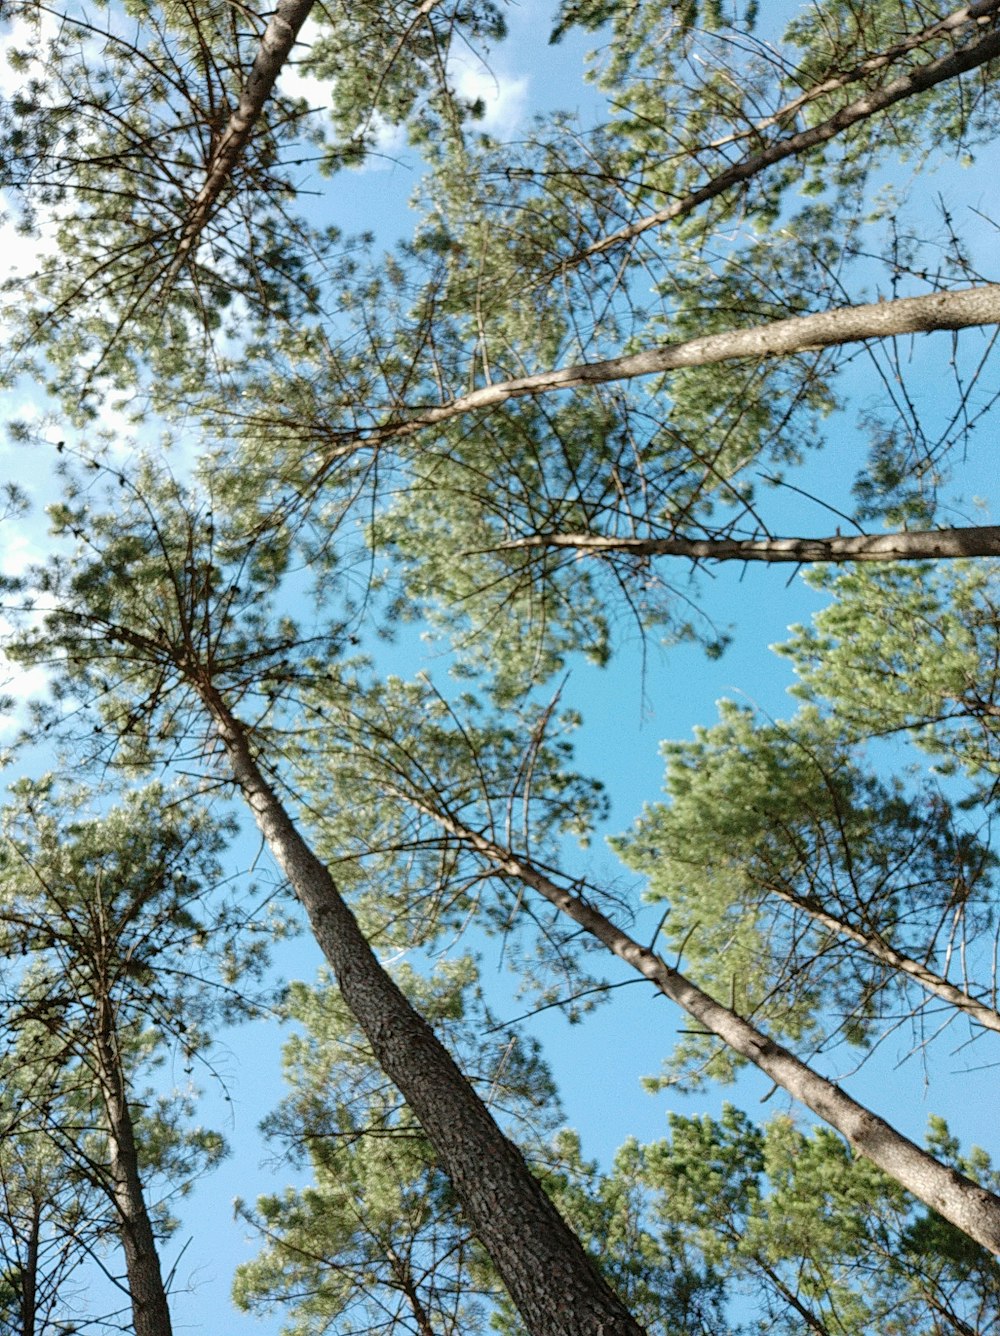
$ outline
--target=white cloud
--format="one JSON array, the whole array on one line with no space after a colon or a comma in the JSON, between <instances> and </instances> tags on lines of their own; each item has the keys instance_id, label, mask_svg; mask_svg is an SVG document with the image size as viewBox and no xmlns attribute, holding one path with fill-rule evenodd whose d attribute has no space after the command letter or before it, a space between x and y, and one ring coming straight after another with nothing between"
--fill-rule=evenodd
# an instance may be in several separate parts
<instances>
[{"instance_id":1,"label":"white cloud","mask_svg":"<svg viewBox=\"0 0 1000 1336\"><path fill-rule=\"evenodd\" d=\"M58 15L39 6L34 9L30 17L19 16L12 21L3 24L1 29L3 53L0 57L0 95L8 98L21 88L32 74L43 76L45 72L45 54L49 41L58 36L61 22ZM15 50L31 54L27 69L14 69L6 54Z\"/></svg>"},{"instance_id":2,"label":"white cloud","mask_svg":"<svg viewBox=\"0 0 1000 1336\"><path fill-rule=\"evenodd\" d=\"M319 26L313 18L308 18L299 33L289 58L278 76L278 87L286 96L303 98L311 107L324 106L329 100L326 80L322 80L301 71L298 63L304 58L319 32Z\"/></svg>"},{"instance_id":3,"label":"white cloud","mask_svg":"<svg viewBox=\"0 0 1000 1336\"><path fill-rule=\"evenodd\" d=\"M0 709L0 737L8 736L26 725L28 717L24 707L29 700L36 699L46 693L50 680L49 670L41 665L26 669L13 664L0 651L0 695L13 700L13 709L9 711Z\"/></svg>"},{"instance_id":4,"label":"white cloud","mask_svg":"<svg viewBox=\"0 0 1000 1336\"><path fill-rule=\"evenodd\" d=\"M526 110L529 80L527 76L515 77L489 68L481 62L453 59L450 71L458 94L469 101L481 100L485 108L484 118L478 123L484 130L501 137L510 136L519 128Z\"/></svg>"},{"instance_id":5,"label":"white cloud","mask_svg":"<svg viewBox=\"0 0 1000 1336\"><path fill-rule=\"evenodd\" d=\"M33 540L30 534L20 529L12 529L11 520L4 520L4 545L0 561L0 570L6 577L15 578L21 575L30 564L40 562L43 558L43 552Z\"/></svg>"},{"instance_id":6,"label":"white cloud","mask_svg":"<svg viewBox=\"0 0 1000 1336\"><path fill-rule=\"evenodd\" d=\"M9 279L24 279L33 275L37 272L41 260L47 255L55 254L58 248L55 237L56 227L55 219L42 220L35 235L26 235L19 231L11 218L0 212L0 253L3 257L4 276ZM3 206L3 198L0 194L0 210Z\"/></svg>"}]
</instances>

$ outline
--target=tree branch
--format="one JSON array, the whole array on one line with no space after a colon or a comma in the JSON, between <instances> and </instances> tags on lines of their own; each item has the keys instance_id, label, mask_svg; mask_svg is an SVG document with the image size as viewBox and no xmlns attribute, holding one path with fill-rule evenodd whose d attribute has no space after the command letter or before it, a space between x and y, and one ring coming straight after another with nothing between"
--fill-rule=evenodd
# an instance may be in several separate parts
<instances>
[{"instance_id":1,"label":"tree branch","mask_svg":"<svg viewBox=\"0 0 1000 1336\"><path fill-rule=\"evenodd\" d=\"M879 562L1000 556L1000 526L970 526L935 530L905 531L875 535L859 535L818 538L791 537L748 540L723 538L693 539L680 537L662 538L622 538L586 533L543 533L529 535L499 544L500 550L535 548L569 548L591 554L622 553L627 555L681 557L698 560L805 564L816 562Z\"/></svg>"},{"instance_id":2,"label":"tree branch","mask_svg":"<svg viewBox=\"0 0 1000 1336\"><path fill-rule=\"evenodd\" d=\"M411 409L413 415L372 428L336 433L344 443L324 452L324 467L364 446L406 437L469 412L496 408L512 399L744 359L791 355L856 342L944 330L953 330L1000 323L1000 284L986 284L972 288L933 292L922 296L843 307L650 348L642 352L596 362L576 364L485 386L437 406Z\"/></svg>"},{"instance_id":3,"label":"tree branch","mask_svg":"<svg viewBox=\"0 0 1000 1336\"><path fill-rule=\"evenodd\" d=\"M166 276L165 285L169 287L188 255L196 245L225 185L249 140L254 125L257 121L294 44L299 31L313 6L315 0L278 0L277 6L264 32L256 58L242 90L239 102L215 148L207 167L206 177L184 224L176 253Z\"/></svg>"},{"instance_id":4,"label":"tree branch","mask_svg":"<svg viewBox=\"0 0 1000 1336\"><path fill-rule=\"evenodd\" d=\"M994 30L969 46L933 60L850 103L823 122L782 139L757 152L748 154L700 187L658 211L599 239L559 265L560 272L630 241L650 229L685 216L704 203L749 180L771 166L826 143L845 130L902 101L1000 56L1000 30ZM927 39L968 22L987 22L1000 11L1000 0L978 0L927 30ZM890 63L883 57L859 66L853 76L859 79L880 63ZM828 85L820 85L820 91L832 91L839 85L834 80Z\"/></svg>"},{"instance_id":5,"label":"tree branch","mask_svg":"<svg viewBox=\"0 0 1000 1336\"><path fill-rule=\"evenodd\" d=\"M984 1027L1000 1033L1000 1013L974 998L966 991L953 984L920 962L897 951L885 941L880 934L862 931L838 916L831 914L815 901L774 883L767 883L764 889L825 927L854 942L882 963L915 980L922 988L960 1010Z\"/></svg>"}]
</instances>

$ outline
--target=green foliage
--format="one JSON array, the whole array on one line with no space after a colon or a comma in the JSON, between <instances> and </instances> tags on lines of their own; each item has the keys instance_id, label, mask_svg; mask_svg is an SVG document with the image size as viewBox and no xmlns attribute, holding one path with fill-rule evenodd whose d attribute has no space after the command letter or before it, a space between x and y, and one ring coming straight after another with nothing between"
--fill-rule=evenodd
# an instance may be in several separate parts
<instances>
[{"instance_id":1,"label":"green foliage","mask_svg":"<svg viewBox=\"0 0 1000 1336\"><path fill-rule=\"evenodd\" d=\"M280 1308L287 1316L286 1332L301 1336L333 1330L378 1331L386 1324L398 1331L454 1333L486 1331L497 1283L461 1216L450 1188L413 1116L384 1078L335 989L325 979L316 987L293 983L287 999L287 1016L302 1029L285 1047L285 1065L291 1091L266 1128L287 1145L296 1163L309 1163L312 1185L259 1199L255 1210L238 1203L237 1210L262 1236L266 1245L257 1259L238 1268L234 1292L239 1307L258 1312ZM513 1032L499 1033L480 995L476 963L468 957L441 963L425 978L404 965L396 971L398 980L426 1018L441 1033L496 1116L509 1125L530 1153L552 1122L554 1088L534 1046Z\"/></svg>"},{"instance_id":2,"label":"green foliage","mask_svg":"<svg viewBox=\"0 0 1000 1336\"><path fill-rule=\"evenodd\" d=\"M0 1330L7 1336L22 1336L30 1328L38 1336L71 1330L73 1321L99 1320L88 1300L83 1268L94 1249L105 1250L113 1238L115 1222L105 1195L74 1154L72 1141L84 1122L73 1073L53 1065L42 1067L24 1042L6 1048L0 1058L3 1092L0 1098Z\"/></svg>"},{"instance_id":3,"label":"green foliage","mask_svg":"<svg viewBox=\"0 0 1000 1336\"><path fill-rule=\"evenodd\" d=\"M861 567L840 572L819 568L808 576L810 584L831 594L832 603L815 617L813 628L794 627L792 640L779 648L792 662L800 681L795 693L834 712L855 737L878 737L906 731L922 749L939 758L938 768L946 772L964 772L989 792L1000 763L998 667L1000 620L996 590L997 564L987 561L934 567L928 564Z\"/></svg>"},{"instance_id":4,"label":"green foliage","mask_svg":"<svg viewBox=\"0 0 1000 1336\"><path fill-rule=\"evenodd\" d=\"M671 1139L638 1148L638 1180L652 1196L650 1212L661 1227L664 1249L677 1240L704 1260L730 1298L740 1292L756 1307L762 1326L800 1332L804 1322L815 1330L857 1333L938 1332L942 1321L956 1329L991 1330L1000 1318L1000 1270L995 1260L934 1215L913 1206L897 1186L864 1160L853 1158L840 1138L826 1128L804 1133L782 1115L761 1128L728 1105L720 1120L670 1115ZM929 1144L940 1150L942 1122L935 1119ZM979 1152L973 1152L985 1181L992 1181Z\"/></svg>"},{"instance_id":5,"label":"green foliage","mask_svg":"<svg viewBox=\"0 0 1000 1336\"><path fill-rule=\"evenodd\" d=\"M417 14L409 4L397 3L319 9L316 13L316 34L299 70L328 84L335 138L326 158L327 169L359 163L377 144L382 126L406 126L411 141L418 145L440 135L461 137L462 120L482 110L457 98L445 74L453 51L479 50L504 38L506 29L500 7L488 0L453 0L445 4L426 5Z\"/></svg>"},{"instance_id":6,"label":"green foliage","mask_svg":"<svg viewBox=\"0 0 1000 1336\"><path fill-rule=\"evenodd\" d=\"M651 1336L676 1332L699 1336L732 1331L725 1317L725 1289L721 1274L706 1255L691 1247L678 1230L666 1234L653 1214L644 1158L648 1149L629 1139L619 1150L609 1173L602 1173L595 1162L583 1159L578 1135L565 1130L554 1139L542 1181L606 1275ZM510 1313L501 1315L500 1330L512 1330Z\"/></svg>"},{"instance_id":7,"label":"green foliage","mask_svg":"<svg viewBox=\"0 0 1000 1336\"><path fill-rule=\"evenodd\" d=\"M335 272L339 234L305 227L290 207L298 192L295 167L318 152L328 170L361 164L384 126L406 125L415 143L441 133L461 139L463 120L480 110L456 97L447 74L452 48L477 50L504 35L502 13L489 1L430 5L418 13L405 4L315 8L312 44L300 67L329 101L330 120L318 120L305 100L276 88L223 189L221 204L196 254L177 271L178 242L260 44L270 12L268 5L142 5L72 4L58 24L36 0L19 0L4 7L14 35L8 63L22 78L0 120L6 187L25 233L50 240L33 272L6 281L3 308L23 370L28 361L79 422L98 417L102 385L157 394L163 381L214 379L218 335L242 342L280 317L295 319L316 310L328 263Z\"/></svg>"},{"instance_id":8,"label":"green foliage","mask_svg":"<svg viewBox=\"0 0 1000 1336\"><path fill-rule=\"evenodd\" d=\"M884 1021L893 1022L903 995L907 1010L932 1000L877 952L883 944L946 975L951 952L961 941L963 952L995 924L994 855L963 822L943 794L933 786L909 794L901 783L878 779L833 720L808 707L787 724L759 722L752 711L723 701L719 725L697 730L694 742L664 744L669 803L649 806L630 834L615 843L627 864L649 876L648 897L668 906L661 933L698 983L740 1014L764 1020L773 1035L811 1043L835 1033L867 1049ZM691 1037L680 1046L672 1065L689 1079L732 1077L736 1060L707 1040Z\"/></svg>"},{"instance_id":9,"label":"green foliage","mask_svg":"<svg viewBox=\"0 0 1000 1336\"><path fill-rule=\"evenodd\" d=\"M94 480L68 479L65 500L50 511L56 535L70 546L69 552L10 584L24 631L9 640L7 656L23 665L45 665L54 676L53 705L37 707L36 730L72 737L80 698L93 710L74 739L79 752L134 772L147 772L161 755L181 756L192 744L205 749L205 719L196 687L207 676L218 690L231 693L262 724L289 688L304 638L312 654L333 657L341 649L343 625L321 627L311 638L300 632L294 620L275 612L275 595L287 567L287 541L247 541L238 518L216 512L209 489L182 485L161 466L147 462L130 477L93 464Z\"/></svg>"}]
</instances>

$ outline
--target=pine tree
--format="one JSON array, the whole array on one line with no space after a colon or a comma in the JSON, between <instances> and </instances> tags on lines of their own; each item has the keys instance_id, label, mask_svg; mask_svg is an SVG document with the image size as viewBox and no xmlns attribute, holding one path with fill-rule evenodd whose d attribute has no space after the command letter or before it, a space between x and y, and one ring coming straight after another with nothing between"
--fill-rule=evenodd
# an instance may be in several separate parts
<instances>
[{"instance_id":1,"label":"pine tree","mask_svg":"<svg viewBox=\"0 0 1000 1336\"><path fill-rule=\"evenodd\" d=\"M582 28L607 44L591 75L608 102L600 125L546 114L513 144L475 131L476 113L452 88L451 51L500 40L504 20L492 3L327 7L174 3L73 6L54 24L46 7L24 0L7 7L20 81L0 124L4 182L22 226L45 242L35 269L6 287L4 376L44 383L84 464L52 515L71 552L6 585L23 618L9 654L54 673L54 703L35 719L83 764L96 759L124 774L197 760L202 780L238 789L301 903L375 1060L399 1089L529 1331L636 1330L636 1325L435 1034L371 952L372 940L431 942L468 919L498 933L513 925L536 950L523 973L546 1005L607 986L592 962L609 953L681 1005L710 1036L684 1054L724 1072L754 1061L914 1195L985 1247L1000 1248L1000 1206L990 1174L939 1137L924 1151L809 1067L810 1045L837 1032L867 1046L887 1005L945 1003L976 1026L995 1028L996 998L972 977L955 978L936 918L973 939L990 919L993 857L970 815L994 803L996 676L992 564L933 571L926 560L996 556L996 526L953 524L946 479L992 401L990 351L999 291L944 200L935 216L918 173L912 207L894 176L902 158L968 157L996 138L1000 1L978 0L945 14L873 0L805 6L784 28L743 0L566 3L555 18L553 41ZM711 560L865 562L815 579L840 601L789 646L811 707L785 727L727 710L719 727L671 749L671 805L648 813L623 849L671 910L665 929L685 973L629 932L614 895L562 866L561 835L587 832L601 801L553 739L557 712L536 705L574 655L607 662L625 625L722 653L728 637L702 610L696 568ZM344 189L385 124L403 126L422 161L414 236L384 253L311 213L297 171L313 155ZM820 498L851 531L790 534L782 513L863 361L868 371L854 503ZM420 618L477 696L374 680L351 644ZM973 782L966 800L884 782L859 755L866 738L900 730ZM164 449L195 454L190 487L109 435L78 444L108 404L131 413L141 436L166 423ZM702 1325L719 1312L725 1284L675 1236ZM282 91L281 72L299 63L330 95L327 115ZM813 1331L827 1323L817 1298L783 1297ZM283 615L307 590L319 598L315 628ZM964 1314L927 1289L926 1305L963 1331ZM934 378L934 402L918 413L920 383Z\"/></svg>"}]
</instances>

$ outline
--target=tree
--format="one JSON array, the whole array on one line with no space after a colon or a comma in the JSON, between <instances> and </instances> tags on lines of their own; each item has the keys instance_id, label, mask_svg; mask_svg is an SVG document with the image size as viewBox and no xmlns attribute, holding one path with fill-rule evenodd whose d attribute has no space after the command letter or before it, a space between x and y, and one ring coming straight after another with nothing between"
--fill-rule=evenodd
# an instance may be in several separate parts
<instances>
[{"instance_id":1,"label":"tree","mask_svg":"<svg viewBox=\"0 0 1000 1336\"><path fill-rule=\"evenodd\" d=\"M932 1215L916 1208L892 1183L863 1160L852 1158L840 1139L821 1128L805 1133L788 1118L777 1117L761 1128L729 1106L720 1119L672 1117L670 1140L630 1148L619 1167L653 1193L650 1214L659 1226L664 1251L679 1238L724 1287L743 1290L766 1323L788 1330L835 1331L991 1331L997 1323L997 1260ZM957 1154L946 1127L938 1120L932 1124L927 1144L944 1159ZM984 1153L976 1151L961 1166L984 1184L995 1176Z\"/></svg>"},{"instance_id":2,"label":"tree","mask_svg":"<svg viewBox=\"0 0 1000 1336\"><path fill-rule=\"evenodd\" d=\"M268 599L283 572L272 547L248 548L240 530L195 508L195 499L172 479L161 479L150 465L135 487L119 474L115 513L92 513L77 499L58 508L54 517L64 530L80 535L75 556L29 578L45 588L46 612L29 599L32 625L7 651L24 663L46 663L61 675L60 695L80 692L101 701L114 757L120 737L128 742L119 763L147 763L157 742L190 742L192 728L206 729L221 745L229 774L302 906L348 1008L358 1021L381 1066L413 1108L477 1233L531 1330L637 1332L637 1326L592 1264L440 1040L381 965L327 869L312 850L262 769L260 727L236 715L237 701L268 714L274 694L294 682L293 652L300 646L312 651L302 668L310 676L338 649L339 626L304 639L290 619L272 616ZM530 1257L518 1242L526 1230L534 1238Z\"/></svg>"},{"instance_id":3,"label":"tree","mask_svg":"<svg viewBox=\"0 0 1000 1336\"><path fill-rule=\"evenodd\" d=\"M852 752L886 694L869 670L857 709L847 705L851 617L885 648L872 662L914 672L914 698L892 716L932 747L981 745L969 762L988 774L995 705L988 633L921 659L857 602L841 629L802 638L803 685L825 700L784 731L730 718L695 750L729 777L724 810L686 824L682 801L642 829L675 870L731 836L739 854L697 885L714 917L698 941L684 884L655 887L685 910L668 924L695 967L690 980L621 926L614 899L560 866L559 834L596 812L593 789L563 766L538 694L575 654L607 660L622 622L722 651L727 635L700 608L697 587L660 577L661 559L868 560L868 588L896 589L908 620L990 627L989 578L928 608L921 603L922 565L900 576L886 560L996 553L996 528L952 524L943 476L988 408L997 287L944 204L938 218L879 185L903 153L967 154L995 136L999 5L991 0L920 14L880 0L807 6L780 35L742 3L565 4L553 36L578 26L610 37L598 82L610 99L602 124L580 130L563 114L542 118L516 146L475 134L447 67L451 43L499 38L503 23L492 5L323 9L307 68L332 83L333 120L314 126L274 80L282 60L297 58L286 33L265 74L269 27L253 7L144 5L128 34L76 11L50 37L35 4L14 11L39 27L4 136L24 226L50 228L55 250L11 291L11 358L43 375L72 424L94 419L103 393L122 397L148 432L154 412L197 433L198 481L189 493L142 462L114 463L116 501L71 482L55 521L78 550L22 584L27 629L10 651L58 672L53 730L125 768L178 758L207 729L310 917L349 1008L422 1127L529 1328L583 1330L599 1310L616 1330L633 1326L437 1040L371 954L377 893L357 867L416 868L392 884L390 937L432 905L426 940L467 911L494 927L524 923L540 954L527 972L590 987L578 930L677 1001L737 1057L756 1062L933 1208L987 1247L1000 1247L996 1194L940 1154L920 1149L809 1067L808 1042L844 1022L866 1043L880 1007L918 987L988 1025L994 998L950 972L933 915L977 927L988 920L992 857L958 805L883 784ZM377 114L405 126L425 157L415 235L385 256L350 246L295 199L292 169L313 149L335 171L371 149ZM870 443L854 501L825 500L858 533L791 536L783 515L800 466L862 363L881 390L860 424ZM420 685L376 687L348 658L352 636L422 617L504 719L470 723L471 705ZM322 623L313 635L280 618L282 598L298 596L313 574ZM920 416L912 383L947 357L951 391ZM326 862L346 861L356 916L304 834L312 824ZM553 1312L553 1274L578 1296L576 1316ZM737 781L765 793L749 816L733 804ZM718 948L726 923L736 925L729 958ZM766 820L772 787L783 827ZM710 775L693 807L715 801Z\"/></svg>"},{"instance_id":4,"label":"tree","mask_svg":"<svg viewBox=\"0 0 1000 1336\"><path fill-rule=\"evenodd\" d=\"M204 814L186 815L183 796L155 787L132 795L101 817L90 815L97 799L83 787L69 794L49 781L20 783L4 813L3 890L0 915L6 964L4 1029L23 1074L31 1071L39 1087L27 1105L40 1111L33 1129L38 1144L30 1162L104 1194L123 1254L135 1330L141 1336L170 1336L170 1312L156 1241L176 1227L167 1205L219 1159L226 1147L218 1134L183 1126L191 1096L156 1096L136 1085L172 1041L182 1051L188 1071L207 1048L220 1014L231 1019L254 1012L252 974L265 963L258 948L241 940L248 910L209 902L226 830ZM87 1233L78 1222L53 1244L73 1257ZM149 1199L149 1180L165 1179L165 1195Z\"/></svg>"},{"instance_id":5,"label":"tree","mask_svg":"<svg viewBox=\"0 0 1000 1336\"><path fill-rule=\"evenodd\" d=\"M84 1268L95 1252L100 1252L114 1236L114 1221L109 1216L105 1193L49 1135L54 1126L69 1127L79 1124L73 1081L51 1065L43 1069L26 1043L4 1052L3 1138L0 1164L0 1330L13 1336L48 1336L89 1320Z\"/></svg>"},{"instance_id":6,"label":"tree","mask_svg":"<svg viewBox=\"0 0 1000 1336\"><path fill-rule=\"evenodd\" d=\"M961 775L973 793L992 806L998 758L997 663L1000 628L995 565L984 563L944 570L925 565L910 569L891 566L877 573L859 570L836 575L830 570L815 573L810 579L833 595L830 606L817 616L813 627L793 627L793 637L780 651L789 657L800 680L795 693L837 715L848 737L864 739L904 735L936 758L944 772ZM905 682L905 691L893 690L893 682Z\"/></svg>"},{"instance_id":7,"label":"tree","mask_svg":"<svg viewBox=\"0 0 1000 1336\"><path fill-rule=\"evenodd\" d=\"M8 284L3 316L20 374L31 363L78 381L73 417L94 418L105 377L143 377L144 356L133 336L142 324L156 335L146 348L169 377L202 356L214 361L211 344L234 309L255 324L292 296L288 312L319 302L317 282L296 252L300 243L321 268L339 267L339 231L305 229L284 204L296 194L294 166L318 153L332 168L365 158L379 124L407 123L418 138L458 123L469 110L453 93L444 75L452 43L476 45L503 34L503 21L494 4L371 5L335 14L300 0L282 0L275 10L250 4L235 8L219 0L195 6L172 0L152 6L70 3L57 13L37 0L15 0L3 13L15 32L9 61L24 77L0 120L5 166L2 182L27 231L41 227L56 243L27 277ZM331 81L331 123L319 122L302 99L284 96L275 81L310 10L316 35L300 66Z\"/></svg>"},{"instance_id":8,"label":"tree","mask_svg":"<svg viewBox=\"0 0 1000 1336\"><path fill-rule=\"evenodd\" d=\"M769 1032L822 1047L834 1026L852 1042L868 1049L882 1024L944 1002L977 1026L998 1032L1000 1020L989 985L976 980L993 929L995 856L935 785L910 794L900 779L887 785L856 760L836 723L822 722L811 708L787 723L758 722L751 711L724 701L718 726L699 731L695 742L666 744L668 804L652 804L618 846L627 864L649 875L649 897L670 903L662 932L673 949L682 951L692 973L717 997L730 997L742 1014L767 1017ZM706 1059L704 1047L693 1042L680 1060L697 1070ZM955 981L947 977L956 959L964 962L965 976ZM726 1069L723 1054L710 1067L717 1077ZM912 997L914 983L926 997Z\"/></svg>"}]
</instances>

